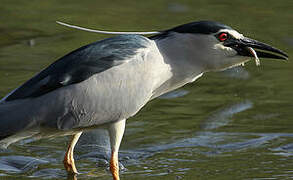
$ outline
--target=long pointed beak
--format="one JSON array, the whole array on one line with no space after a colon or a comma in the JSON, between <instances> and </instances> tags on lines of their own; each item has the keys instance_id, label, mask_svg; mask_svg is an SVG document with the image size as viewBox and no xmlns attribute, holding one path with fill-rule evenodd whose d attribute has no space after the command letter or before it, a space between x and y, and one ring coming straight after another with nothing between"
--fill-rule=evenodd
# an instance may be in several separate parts
<instances>
[{"instance_id":1,"label":"long pointed beak","mask_svg":"<svg viewBox=\"0 0 293 180\"><path fill-rule=\"evenodd\" d=\"M288 60L288 55L284 52L283 51L264 43L248 38L244 37L245 38L229 41L231 42L226 42L228 43L223 45L228 46L234 49L238 52L239 55L244 56L254 57L253 53L249 50L249 48L253 48L255 51L258 57L267 58L277 59Z\"/></svg>"}]
</instances>

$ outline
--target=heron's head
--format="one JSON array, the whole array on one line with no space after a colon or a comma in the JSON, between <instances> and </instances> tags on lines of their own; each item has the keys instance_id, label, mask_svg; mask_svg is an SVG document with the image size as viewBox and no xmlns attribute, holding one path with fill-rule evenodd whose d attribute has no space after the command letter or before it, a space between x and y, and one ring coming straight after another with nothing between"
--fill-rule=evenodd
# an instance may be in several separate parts
<instances>
[{"instance_id":1,"label":"heron's head","mask_svg":"<svg viewBox=\"0 0 293 180\"><path fill-rule=\"evenodd\" d=\"M160 34L150 37L157 41L163 41L169 39L174 41L167 46L173 46L173 54L182 54L181 56L187 57L185 56L192 57L196 61L204 66L209 70L217 71L229 68L243 64L251 59L251 57L255 59L258 66L259 62L258 57L262 58L281 59L285 60L288 58L287 54L280 50L269 45L249 38L244 36L240 33L228 26L212 21L200 21L182 25L165 31Z\"/></svg>"}]
</instances>

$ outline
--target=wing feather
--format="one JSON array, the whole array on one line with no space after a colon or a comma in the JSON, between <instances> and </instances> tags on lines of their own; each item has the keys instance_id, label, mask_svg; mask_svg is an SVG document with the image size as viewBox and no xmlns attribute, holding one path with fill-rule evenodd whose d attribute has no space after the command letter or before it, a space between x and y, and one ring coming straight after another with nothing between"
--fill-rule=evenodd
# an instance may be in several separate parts
<instances>
[{"instance_id":1,"label":"wing feather","mask_svg":"<svg viewBox=\"0 0 293 180\"><path fill-rule=\"evenodd\" d=\"M68 54L56 61L48 67L22 85L4 99L6 101L10 101L18 99L30 98L37 97L55 90L59 88L83 81L87 79L93 75L104 71L115 66L117 66L127 62L137 53L139 49L145 48L149 45L150 41L148 38L138 35L120 35L93 43L82 47Z\"/></svg>"}]
</instances>

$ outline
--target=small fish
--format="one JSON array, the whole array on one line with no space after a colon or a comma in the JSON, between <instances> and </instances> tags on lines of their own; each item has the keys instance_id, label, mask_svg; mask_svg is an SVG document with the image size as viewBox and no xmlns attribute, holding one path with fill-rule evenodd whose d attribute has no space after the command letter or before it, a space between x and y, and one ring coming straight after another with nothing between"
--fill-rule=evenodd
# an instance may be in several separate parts
<instances>
[{"instance_id":1,"label":"small fish","mask_svg":"<svg viewBox=\"0 0 293 180\"><path fill-rule=\"evenodd\" d=\"M249 47L248 48L248 49L250 52L255 58L255 60L256 66L260 66L260 61L257 55L257 54L253 48Z\"/></svg>"}]
</instances>

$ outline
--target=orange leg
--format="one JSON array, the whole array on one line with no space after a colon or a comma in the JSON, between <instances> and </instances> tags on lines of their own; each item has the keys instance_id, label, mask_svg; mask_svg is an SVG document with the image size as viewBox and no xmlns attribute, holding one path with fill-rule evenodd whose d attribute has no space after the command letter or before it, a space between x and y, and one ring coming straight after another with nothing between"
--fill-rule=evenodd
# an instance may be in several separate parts
<instances>
[{"instance_id":1,"label":"orange leg","mask_svg":"<svg viewBox=\"0 0 293 180\"><path fill-rule=\"evenodd\" d=\"M110 170L112 174L113 178L113 180L120 180L119 175L119 167L118 156L118 152L116 152L116 153L112 151L112 153L110 163Z\"/></svg>"},{"instance_id":2,"label":"orange leg","mask_svg":"<svg viewBox=\"0 0 293 180\"><path fill-rule=\"evenodd\" d=\"M109 127L109 131L111 146L112 151L110 163L110 170L112 174L113 178L113 180L120 180L119 175L119 170L118 153L120 144L124 133L126 119L112 123Z\"/></svg>"},{"instance_id":3,"label":"orange leg","mask_svg":"<svg viewBox=\"0 0 293 180\"><path fill-rule=\"evenodd\" d=\"M66 153L63 161L64 165L65 168L69 175L70 174L78 174L78 172L75 165L74 161L74 157L73 154L74 148L78 140L82 133L83 132L78 132L80 133L75 134L70 142L69 147L68 145L68 149Z\"/></svg>"}]
</instances>

